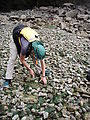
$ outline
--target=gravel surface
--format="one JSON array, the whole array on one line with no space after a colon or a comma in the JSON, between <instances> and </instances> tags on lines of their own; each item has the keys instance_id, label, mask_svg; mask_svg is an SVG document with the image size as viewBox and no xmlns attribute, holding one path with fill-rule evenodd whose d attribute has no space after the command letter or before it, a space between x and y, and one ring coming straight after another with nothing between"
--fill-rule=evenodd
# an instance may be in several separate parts
<instances>
[{"instance_id":1,"label":"gravel surface","mask_svg":"<svg viewBox=\"0 0 90 120\"><path fill-rule=\"evenodd\" d=\"M70 4L65 4L61 7L57 7L53 8L53 6L36 8L32 10L28 10L22 11L23 10L9 12L0 14L0 63L1 61L0 70L0 78L4 78L5 76L7 64L9 57L9 48L10 36L14 27L19 23L25 24L36 30L39 34L41 39L44 43L46 51L46 59L45 57L46 67L50 70L50 74L47 78L48 82L46 87L40 81L37 75L33 80L28 72L21 64L19 58L17 58L14 70L12 85L8 89L0 90L0 119L3 120L90 120L90 81L87 81L85 71L90 69L90 11L84 6L75 6L69 3ZM27 61L36 72L36 70L31 58L28 58Z\"/></svg>"}]
</instances>

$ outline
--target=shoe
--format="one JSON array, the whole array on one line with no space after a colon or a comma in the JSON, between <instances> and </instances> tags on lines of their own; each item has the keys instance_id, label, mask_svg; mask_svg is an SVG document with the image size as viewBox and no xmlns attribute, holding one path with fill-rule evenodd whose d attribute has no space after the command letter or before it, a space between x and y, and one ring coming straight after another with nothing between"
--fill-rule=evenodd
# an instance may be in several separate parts
<instances>
[{"instance_id":1,"label":"shoe","mask_svg":"<svg viewBox=\"0 0 90 120\"><path fill-rule=\"evenodd\" d=\"M4 88L9 88L9 86L11 83L11 79L1 79L0 82L0 90L2 90Z\"/></svg>"},{"instance_id":2,"label":"shoe","mask_svg":"<svg viewBox=\"0 0 90 120\"><path fill-rule=\"evenodd\" d=\"M9 88L9 81L5 81L3 84L4 89L5 88Z\"/></svg>"},{"instance_id":3,"label":"shoe","mask_svg":"<svg viewBox=\"0 0 90 120\"><path fill-rule=\"evenodd\" d=\"M0 82L0 91L1 91L5 88L9 88L9 81L8 81L1 79Z\"/></svg>"}]
</instances>

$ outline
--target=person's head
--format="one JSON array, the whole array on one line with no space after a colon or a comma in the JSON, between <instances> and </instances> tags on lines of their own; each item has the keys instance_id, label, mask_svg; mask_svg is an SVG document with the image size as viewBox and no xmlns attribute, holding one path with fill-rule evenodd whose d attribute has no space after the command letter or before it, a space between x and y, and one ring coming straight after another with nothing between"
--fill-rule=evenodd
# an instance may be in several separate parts
<instances>
[{"instance_id":1,"label":"person's head","mask_svg":"<svg viewBox=\"0 0 90 120\"><path fill-rule=\"evenodd\" d=\"M32 47L34 51L35 57L40 60L42 60L45 56L45 49L42 43L43 42L38 41L34 41L33 43L32 41Z\"/></svg>"}]
</instances>

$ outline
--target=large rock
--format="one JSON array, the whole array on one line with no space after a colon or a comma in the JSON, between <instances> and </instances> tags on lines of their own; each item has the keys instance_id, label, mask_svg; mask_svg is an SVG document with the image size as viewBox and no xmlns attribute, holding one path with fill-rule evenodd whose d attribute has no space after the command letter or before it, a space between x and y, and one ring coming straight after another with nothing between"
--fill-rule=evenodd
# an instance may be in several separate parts
<instances>
[{"instance_id":1,"label":"large rock","mask_svg":"<svg viewBox=\"0 0 90 120\"><path fill-rule=\"evenodd\" d=\"M71 5L72 7L72 4L71 3L75 3L73 4L80 3L84 4L83 3L85 4L86 2L89 3L90 3L90 0L12 0L14 1L10 0L1 0L0 3L0 10L4 10L19 9L25 9L29 8L30 9L35 6L58 6L62 5L62 4L67 2L71 2L70 4L64 4L67 5Z\"/></svg>"}]
</instances>

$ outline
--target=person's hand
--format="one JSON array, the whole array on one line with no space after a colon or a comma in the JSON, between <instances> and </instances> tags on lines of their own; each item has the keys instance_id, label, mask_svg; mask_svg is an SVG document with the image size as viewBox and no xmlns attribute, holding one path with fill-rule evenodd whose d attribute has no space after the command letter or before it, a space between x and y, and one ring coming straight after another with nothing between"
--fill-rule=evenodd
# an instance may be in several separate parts
<instances>
[{"instance_id":1,"label":"person's hand","mask_svg":"<svg viewBox=\"0 0 90 120\"><path fill-rule=\"evenodd\" d=\"M41 79L43 82L45 86L47 83L46 77L44 76L42 76Z\"/></svg>"},{"instance_id":2,"label":"person's hand","mask_svg":"<svg viewBox=\"0 0 90 120\"><path fill-rule=\"evenodd\" d=\"M33 78L35 77L35 74L33 70L31 68L29 71Z\"/></svg>"}]
</instances>

